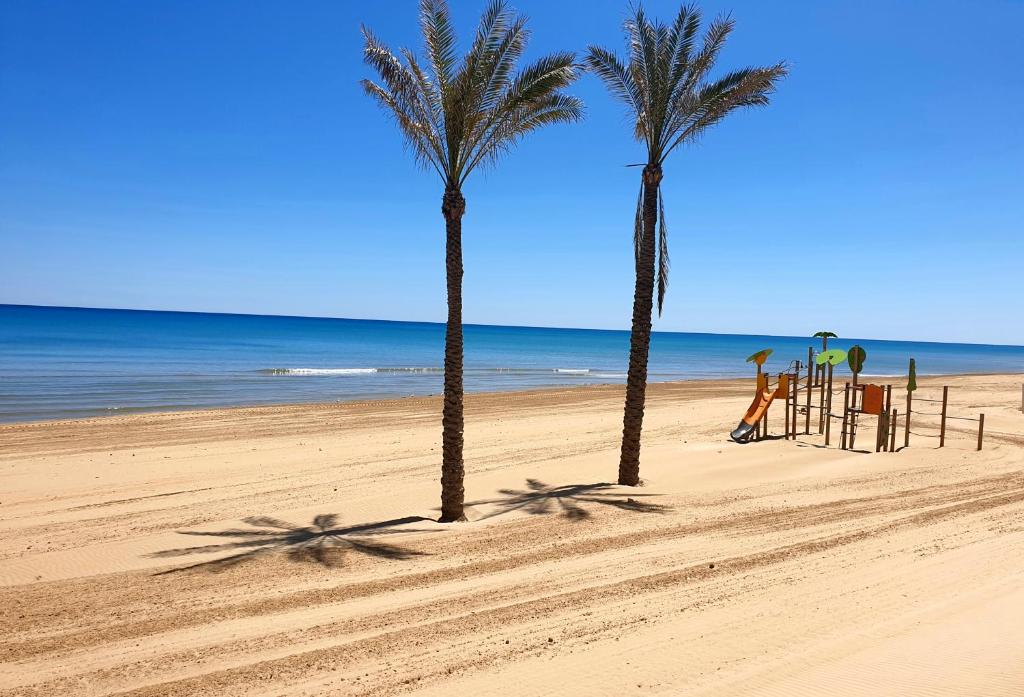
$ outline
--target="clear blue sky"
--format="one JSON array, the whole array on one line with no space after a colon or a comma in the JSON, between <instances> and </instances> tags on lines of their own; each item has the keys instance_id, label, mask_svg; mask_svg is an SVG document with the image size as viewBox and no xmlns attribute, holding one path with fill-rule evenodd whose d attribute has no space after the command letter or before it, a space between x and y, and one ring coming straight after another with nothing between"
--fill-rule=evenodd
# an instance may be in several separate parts
<instances>
[{"instance_id":1,"label":"clear blue sky","mask_svg":"<svg viewBox=\"0 0 1024 697\"><path fill-rule=\"evenodd\" d=\"M442 321L444 316L442 193L435 174L415 168L393 127L361 92L356 81L365 76L358 27L364 21L392 46L418 45L415 0L366 3L326 1L0 2L0 302ZM660 330L800 334L826 328L847 336L1024 344L1024 41L1024 3L1010 0L935 2L733 2L703 2L706 16L731 9L739 25L719 63L722 69L786 59L793 69L769 108L737 114L667 164L664 192L672 241L673 276ZM497 168L472 178L465 191L466 322L627 328L632 298L631 226L639 172L622 166L642 159L623 112L591 75L574 89L588 103L585 123L552 128L527 141ZM529 55L599 43L620 49L626 1L516 1L535 31ZM472 29L484 0L458 1L454 9L464 36ZM669 19L677 3L647 2L648 11Z\"/></svg>"}]
</instances>

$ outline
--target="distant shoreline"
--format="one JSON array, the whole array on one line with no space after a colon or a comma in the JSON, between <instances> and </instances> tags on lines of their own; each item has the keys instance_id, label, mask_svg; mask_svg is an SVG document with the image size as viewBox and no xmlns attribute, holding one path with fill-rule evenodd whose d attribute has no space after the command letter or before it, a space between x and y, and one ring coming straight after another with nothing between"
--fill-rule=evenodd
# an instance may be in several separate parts
<instances>
[{"instance_id":1,"label":"distant shoreline","mask_svg":"<svg viewBox=\"0 0 1024 697\"><path fill-rule=\"evenodd\" d=\"M210 416L257 414L264 415L282 411L300 412L314 410L341 409L356 411L367 408L440 401L440 392L435 394L343 399L331 401L283 402L171 408L126 408L78 418L57 418L0 422L0 431L63 424L86 424L90 422L109 422L113 419L131 420L135 419ZM582 398L589 392L592 396L603 398L614 392L624 392L624 383L589 383L577 385L552 385L527 389L466 391L466 400L507 401L531 399L538 396L569 395ZM754 381L751 377L705 378L652 382L648 384L649 397L656 398L669 395L690 387L696 387L712 396L709 391L721 387L722 396L733 396L739 392L753 389ZM1002 372L970 373L918 374L919 383L930 384L945 378L952 380L960 379L1024 377L1024 372ZM865 373L860 376L862 382L877 378L890 378L905 381L906 375L873 375ZM841 386L847 381L848 375L836 380L836 385ZM898 390L902 386L890 381L894 388Z\"/></svg>"}]
</instances>

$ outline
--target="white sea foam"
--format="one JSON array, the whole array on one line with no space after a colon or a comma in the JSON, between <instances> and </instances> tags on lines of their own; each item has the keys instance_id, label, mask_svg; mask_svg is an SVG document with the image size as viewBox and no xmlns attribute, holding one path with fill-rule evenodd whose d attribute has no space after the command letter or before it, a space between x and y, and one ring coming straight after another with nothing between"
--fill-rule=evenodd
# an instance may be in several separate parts
<instances>
[{"instance_id":1,"label":"white sea foam","mask_svg":"<svg viewBox=\"0 0 1024 697\"><path fill-rule=\"evenodd\" d=\"M441 368L431 367L382 367L360 368L318 368L296 367L294 368L276 368L259 371L264 374L279 376L336 376L357 375L378 374L437 373L443 372Z\"/></svg>"},{"instance_id":2,"label":"white sea foam","mask_svg":"<svg viewBox=\"0 0 1024 697\"><path fill-rule=\"evenodd\" d=\"M265 375L280 376L353 376L379 374L384 375L426 374L442 374L444 369L437 367L412 367L330 368L292 367L264 369L259 372ZM554 373L565 376L586 376L594 378L625 378L625 373L604 372L581 368L560 368L550 369L507 367L493 367L481 368L472 367L464 369L466 374L479 374L538 375Z\"/></svg>"},{"instance_id":3,"label":"white sea foam","mask_svg":"<svg viewBox=\"0 0 1024 697\"><path fill-rule=\"evenodd\" d=\"M379 371L375 368L277 368L264 371L270 374L277 375L316 376L347 375L371 374Z\"/></svg>"}]
</instances>

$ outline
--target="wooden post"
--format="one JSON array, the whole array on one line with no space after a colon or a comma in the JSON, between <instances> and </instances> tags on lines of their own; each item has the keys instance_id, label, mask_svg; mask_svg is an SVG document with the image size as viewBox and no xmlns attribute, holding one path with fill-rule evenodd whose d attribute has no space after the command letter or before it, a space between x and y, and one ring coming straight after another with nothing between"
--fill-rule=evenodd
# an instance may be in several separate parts
<instances>
[{"instance_id":1,"label":"wooden post","mask_svg":"<svg viewBox=\"0 0 1024 697\"><path fill-rule=\"evenodd\" d=\"M824 414L825 424L825 445L828 446L830 442L831 409L833 373L833 367L830 363L828 366L828 379L827 377L828 389L825 404L826 405Z\"/></svg>"},{"instance_id":2,"label":"wooden post","mask_svg":"<svg viewBox=\"0 0 1024 697\"><path fill-rule=\"evenodd\" d=\"M888 430L887 412L883 409L880 413L878 419L878 424L876 430L876 441L875 452L881 452L883 440L887 440Z\"/></svg>"},{"instance_id":3,"label":"wooden post","mask_svg":"<svg viewBox=\"0 0 1024 697\"><path fill-rule=\"evenodd\" d=\"M857 391L856 386L850 388L850 438L847 442L852 450L857 442L857 423L860 419L860 414L857 410ZM860 401L863 406L863 396Z\"/></svg>"},{"instance_id":4,"label":"wooden post","mask_svg":"<svg viewBox=\"0 0 1024 697\"><path fill-rule=\"evenodd\" d=\"M982 451L983 443L984 425L985 417L984 413L981 413L979 419L979 426L978 435L977 450Z\"/></svg>"},{"instance_id":5,"label":"wooden post","mask_svg":"<svg viewBox=\"0 0 1024 697\"><path fill-rule=\"evenodd\" d=\"M841 437L841 449L847 449L847 429L849 417L850 386L850 382L846 382L844 390L844 406Z\"/></svg>"},{"instance_id":6,"label":"wooden post","mask_svg":"<svg viewBox=\"0 0 1024 697\"><path fill-rule=\"evenodd\" d=\"M906 407L905 420L904 447L908 447L909 443L911 423L912 403L912 392L908 390Z\"/></svg>"},{"instance_id":7,"label":"wooden post","mask_svg":"<svg viewBox=\"0 0 1024 697\"><path fill-rule=\"evenodd\" d=\"M882 450L889 450L889 432L893 415L893 385L886 385L886 403L885 407L886 419L886 432L882 436Z\"/></svg>"},{"instance_id":8,"label":"wooden post","mask_svg":"<svg viewBox=\"0 0 1024 697\"><path fill-rule=\"evenodd\" d=\"M819 427L818 434L823 433L825 423L828 419L827 411L824 410L826 402L825 393L825 364L816 367L821 367L821 375L819 379ZM831 379L829 379L829 384L828 389L830 399L831 395ZM830 374L832 366L829 363L828 367Z\"/></svg>"},{"instance_id":9,"label":"wooden post","mask_svg":"<svg viewBox=\"0 0 1024 697\"><path fill-rule=\"evenodd\" d=\"M790 420L790 411L789 407L790 395L790 389L787 385L787 392L785 395L785 412L784 435L784 439L789 440ZM779 374L780 381L783 374Z\"/></svg>"},{"instance_id":10,"label":"wooden post","mask_svg":"<svg viewBox=\"0 0 1024 697\"><path fill-rule=\"evenodd\" d=\"M797 439L797 427L799 403L799 369L792 376L792 380L791 381L793 386L792 391L793 396L792 419L792 432L791 437L793 441Z\"/></svg>"},{"instance_id":11,"label":"wooden post","mask_svg":"<svg viewBox=\"0 0 1024 697\"><path fill-rule=\"evenodd\" d=\"M812 400L812 376L813 354L813 347L808 347L808 353L807 376L807 382L805 387L807 392L805 403L806 408L805 423L805 434L810 435L810 427Z\"/></svg>"},{"instance_id":12,"label":"wooden post","mask_svg":"<svg viewBox=\"0 0 1024 697\"><path fill-rule=\"evenodd\" d=\"M941 413L940 434L940 441L939 448L944 447L946 428L948 397L948 386L943 386L943 393Z\"/></svg>"},{"instance_id":13,"label":"wooden post","mask_svg":"<svg viewBox=\"0 0 1024 697\"><path fill-rule=\"evenodd\" d=\"M895 452L895 448L896 432L898 424L898 410L894 409L892 413L892 419L890 431L889 445L888 452Z\"/></svg>"},{"instance_id":14,"label":"wooden post","mask_svg":"<svg viewBox=\"0 0 1024 697\"><path fill-rule=\"evenodd\" d=\"M790 436L791 440L797 440L797 413L800 409L800 381L800 371L799 370L791 375L793 376L790 380L790 384L793 385L793 421L790 422L790 428L794 429Z\"/></svg>"}]
</instances>

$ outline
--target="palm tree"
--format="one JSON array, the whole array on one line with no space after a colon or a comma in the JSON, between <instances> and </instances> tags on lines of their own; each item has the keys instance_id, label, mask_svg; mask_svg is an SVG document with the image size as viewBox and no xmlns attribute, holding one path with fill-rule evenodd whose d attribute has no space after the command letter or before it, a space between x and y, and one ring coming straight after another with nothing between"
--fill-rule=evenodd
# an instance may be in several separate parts
<instances>
[{"instance_id":1,"label":"palm tree","mask_svg":"<svg viewBox=\"0 0 1024 697\"><path fill-rule=\"evenodd\" d=\"M729 72L713 82L707 77L735 23L727 15L711 22L698 48L702 14L695 6L683 6L671 26L649 19L639 6L624 24L629 56L626 64L612 51L590 45L586 62L616 98L626 103L635 121L634 136L647 146L647 161L643 170L635 218L634 241L636 275L624 420L618 483L639 485L639 460L655 282L660 315L668 282L669 261L663 199L660 190L665 160L678 146L696 141L704 132L738 107L766 105L778 81L788 72L784 63Z\"/></svg>"},{"instance_id":2,"label":"palm tree","mask_svg":"<svg viewBox=\"0 0 1024 697\"><path fill-rule=\"evenodd\" d=\"M492 0L486 8L469 51L459 61L456 56L456 39L449 10L444 0L420 0L420 22L425 44L425 63L407 48L400 51L401 60L363 26L365 62L375 70L381 81L362 80L363 87L394 120L419 164L436 172L445 184L441 207L446 229L446 267L448 312L445 342L442 431L441 522L464 520L462 277L461 224L466 205L461 189L468 176L480 166L493 164L527 134L549 124L578 121L582 116L582 102L561 92L579 76L572 52L546 55L516 74L515 69L529 39L525 19L514 15L502 0Z\"/></svg>"},{"instance_id":3,"label":"palm tree","mask_svg":"<svg viewBox=\"0 0 1024 697\"><path fill-rule=\"evenodd\" d=\"M828 350L828 342L829 338L837 338L837 334L829 331L819 331L814 334L813 338L822 338L822 353Z\"/></svg>"}]
</instances>

